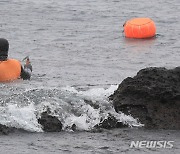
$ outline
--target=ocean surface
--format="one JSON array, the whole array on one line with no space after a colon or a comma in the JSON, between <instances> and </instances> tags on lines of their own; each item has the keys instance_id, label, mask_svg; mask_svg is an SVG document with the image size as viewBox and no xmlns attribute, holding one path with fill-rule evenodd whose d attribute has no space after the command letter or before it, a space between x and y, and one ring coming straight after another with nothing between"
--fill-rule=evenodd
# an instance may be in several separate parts
<instances>
[{"instance_id":1,"label":"ocean surface","mask_svg":"<svg viewBox=\"0 0 180 154\"><path fill-rule=\"evenodd\" d=\"M20 60L24 64L22 60L24 57L29 56L33 67L33 73L30 81L24 81L20 80L9 83L0 83L0 124L23 129L29 132L19 132L0 137L0 154L9 153L21 154L32 153L36 154L53 153L92 153L96 154L127 153L180 153L180 132L167 130L144 130L136 118L115 112L113 108L112 103L108 101L108 96L112 94L117 88L119 83L128 76L134 76L141 69L147 67L160 67L173 68L180 65L180 0L153 0L149 1L141 0L39 0L0 0L0 37L8 39L10 45L9 58L14 58ZM150 39L125 39L123 32L123 25L127 20L136 17L149 17L156 23L157 37ZM63 123L63 131L59 133L44 133L37 120L41 113L47 109ZM130 143L134 140L159 140L174 141L174 145L172 149L130 148ZM93 127L103 119L106 119L109 113L113 115L116 119L129 125L129 128L123 129L104 130L101 132L92 132ZM77 131L73 132L67 129L73 124L77 125ZM94 108L95 104L99 108Z\"/></svg>"}]
</instances>

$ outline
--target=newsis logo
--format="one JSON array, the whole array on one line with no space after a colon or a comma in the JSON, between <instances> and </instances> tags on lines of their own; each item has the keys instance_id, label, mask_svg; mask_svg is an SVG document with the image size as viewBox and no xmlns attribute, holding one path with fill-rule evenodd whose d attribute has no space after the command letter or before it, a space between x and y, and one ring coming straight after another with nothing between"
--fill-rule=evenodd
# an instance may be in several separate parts
<instances>
[{"instance_id":1,"label":"newsis logo","mask_svg":"<svg viewBox=\"0 0 180 154\"><path fill-rule=\"evenodd\" d=\"M173 148L173 145L174 141L131 141L130 149L131 148L167 148L168 149Z\"/></svg>"}]
</instances>

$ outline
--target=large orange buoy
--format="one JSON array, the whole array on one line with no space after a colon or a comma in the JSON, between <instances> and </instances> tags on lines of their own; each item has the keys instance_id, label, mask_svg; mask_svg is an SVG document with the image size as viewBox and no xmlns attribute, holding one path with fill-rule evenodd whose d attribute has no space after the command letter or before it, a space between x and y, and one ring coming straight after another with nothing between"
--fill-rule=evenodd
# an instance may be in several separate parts
<instances>
[{"instance_id":1,"label":"large orange buoy","mask_svg":"<svg viewBox=\"0 0 180 154\"><path fill-rule=\"evenodd\" d=\"M11 80L15 80L19 78L21 73L21 65L19 61L14 59L9 59L5 61L0 61L0 82L10 81Z\"/></svg>"},{"instance_id":2,"label":"large orange buoy","mask_svg":"<svg viewBox=\"0 0 180 154\"><path fill-rule=\"evenodd\" d=\"M125 23L124 28L124 32L126 37L131 38L149 38L155 36L156 31L156 27L154 22L149 18L135 18L130 20L129 20Z\"/></svg>"}]
</instances>

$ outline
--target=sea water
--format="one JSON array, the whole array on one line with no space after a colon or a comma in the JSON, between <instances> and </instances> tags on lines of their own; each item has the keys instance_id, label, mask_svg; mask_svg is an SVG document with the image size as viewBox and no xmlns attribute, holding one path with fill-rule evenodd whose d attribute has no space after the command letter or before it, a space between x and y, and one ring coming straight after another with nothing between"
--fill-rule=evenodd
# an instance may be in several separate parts
<instances>
[{"instance_id":1,"label":"sea water","mask_svg":"<svg viewBox=\"0 0 180 154\"><path fill-rule=\"evenodd\" d=\"M19 80L11 83L0 83L0 124L23 129L32 133L19 133L1 137L0 153L63 153L106 153L135 152L140 153L135 149L129 149L130 141L134 139L144 140L144 138L153 139L175 140L176 147L167 152L175 152L179 151L179 142L180 136L178 131L159 131L148 131L136 129L142 126L135 117L128 116L114 111L112 103L108 101L108 96L112 94L117 88L119 83L127 77L136 75L137 71L146 67L162 67L171 68L179 66L180 52L179 54L180 43L179 39L180 33L179 19L180 5L180 0L174 0L170 1L164 0L153 0L149 1L137 0L132 1L124 0L49 0L6 0L0 2L0 37L8 39L10 44L9 57L17 59L21 61L24 57L29 56L33 67L33 73L30 81L23 81ZM129 39L124 38L123 31L123 24L129 19L135 17L149 17L155 22L157 30L157 36L152 39L143 40ZM50 109L52 115L57 116L63 124L63 132L59 133L44 133L37 121L41 113L48 109ZM113 115L118 120L129 125L130 129L105 130L100 133L94 133L90 132L94 126L107 117L109 113ZM76 124L78 132L70 132L66 129L73 124ZM141 149L140 152L147 152L152 153L151 149ZM157 153L167 149L156 150ZM95 109L93 106L99 106Z\"/></svg>"}]
</instances>

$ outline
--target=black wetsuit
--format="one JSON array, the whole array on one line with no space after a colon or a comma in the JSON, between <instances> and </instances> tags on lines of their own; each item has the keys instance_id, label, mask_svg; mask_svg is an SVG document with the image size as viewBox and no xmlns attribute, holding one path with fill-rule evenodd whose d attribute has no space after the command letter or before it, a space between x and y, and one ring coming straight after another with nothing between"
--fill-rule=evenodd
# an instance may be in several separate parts
<instances>
[{"instance_id":1,"label":"black wetsuit","mask_svg":"<svg viewBox=\"0 0 180 154\"><path fill-rule=\"evenodd\" d=\"M30 80L31 74L23 69L22 65L21 67L21 72L20 77L24 80Z\"/></svg>"},{"instance_id":2,"label":"black wetsuit","mask_svg":"<svg viewBox=\"0 0 180 154\"><path fill-rule=\"evenodd\" d=\"M29 64L24 65L24 70L21 66L21 77L23 80L27 80L30 79L32 71L32 66L29 62Z\"/></svg>"}]
</instances>

